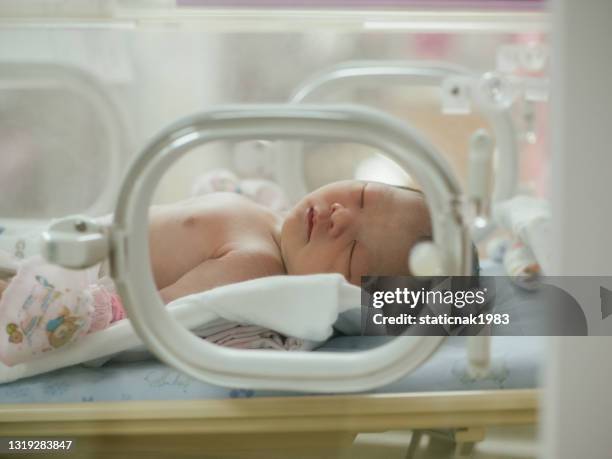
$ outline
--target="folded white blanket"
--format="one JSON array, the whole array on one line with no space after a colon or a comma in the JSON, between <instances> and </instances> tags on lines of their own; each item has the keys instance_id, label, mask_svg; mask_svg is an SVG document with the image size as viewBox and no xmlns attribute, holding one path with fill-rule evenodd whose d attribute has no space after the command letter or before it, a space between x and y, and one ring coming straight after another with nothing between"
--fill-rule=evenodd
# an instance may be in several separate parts
<instances>
[{"instance_id":1,"label":"folded white blanket","mask_svg":"<svg viewBox=\"0 0 612 459\"><path fill-rule=\"evenodd\" d=\"M217 332L234 328L236 324L256 326L293 338L282 348L311 349L331 336L334 324L340 313L360 307L360 289L347 283L340 274L318 274L305 276L273 276L225 286L176 300L167 306L168 312L183 325L191 330L203 332L207 327L218 327L225 323ZM56 369L113 355L139 346L141 341L134 331L129 320L123 320L104 330L88 335L75 342L49 352L39 358L10 367L0 365L0 383L5 383ZM268 334L261 338L274 339ZM243 330L253 334L254 329Z\"/></svg>"}]
</instances>

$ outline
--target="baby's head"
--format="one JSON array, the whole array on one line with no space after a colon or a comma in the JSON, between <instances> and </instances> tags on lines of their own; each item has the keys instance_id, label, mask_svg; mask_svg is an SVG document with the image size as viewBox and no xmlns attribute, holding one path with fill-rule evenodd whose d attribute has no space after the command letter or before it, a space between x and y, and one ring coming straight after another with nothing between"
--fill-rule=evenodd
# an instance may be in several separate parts
<instances>
[{"instance_id":1,"label":"baby's head","mask_svg":"<svg viewBox=\"0 0 612 459\"><path fill-rule=\"evenodd\" d=\"M286 269L288 274L307 274L333 272L341 273L353 284L359 285L361 276L368 275L409 275L408 254L417 241L431 238L431 223L428 209L421 192L373 182L351 181L342 181L327 185L307 195L286 215L281 234L281 250Z\"/></svg>"}]
</instances>

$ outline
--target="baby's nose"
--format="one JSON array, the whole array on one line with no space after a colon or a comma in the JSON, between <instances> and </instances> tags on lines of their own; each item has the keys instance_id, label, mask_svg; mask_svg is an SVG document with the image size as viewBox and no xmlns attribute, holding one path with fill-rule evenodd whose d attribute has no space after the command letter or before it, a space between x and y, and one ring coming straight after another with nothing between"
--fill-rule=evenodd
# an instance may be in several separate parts
<instances>
[{"instance_id":1,"label":"baby's nose","mask_svg":"<svg viewBox=\"0 0 612 459\"><path fill-rule=\"evenodd\" d=\"M331 207L330 225L329 234L334 238L342 235L352 227L354 222L354 216L352 211L338 203L334 203Z\"/></svg>"}]
</instances>

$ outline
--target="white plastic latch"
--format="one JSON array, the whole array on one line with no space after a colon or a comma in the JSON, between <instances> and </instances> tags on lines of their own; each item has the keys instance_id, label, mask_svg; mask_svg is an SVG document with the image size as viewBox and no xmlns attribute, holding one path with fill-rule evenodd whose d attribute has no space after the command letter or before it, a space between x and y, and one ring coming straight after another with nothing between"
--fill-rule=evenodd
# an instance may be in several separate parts
<instances>
[{"instance_id":1,"label":"white plastic latch","mask_svg":"<svg viewBox=\"0 0 612 459\"><path fill-rule=\"evenodd\" d=\"M50 262L70 269L84 269L101 262L109 255L109 240L103 226L88 217L80 216L72 216L58 220L51 224L47 230L42 233L41 250L44 257Z\"/></svg>"},{"instance_id":2,"label":"white plastic latch","mask_svg":"<svg viewBox=\"0 0 612 459\"><path fill-rule=\"evenodd\" d=\"M494 72L486 72L475 82L474 93L475 97L481 107L493 111L503 111L509 109L513 104L517 97L517 89L511 79L500 73Z\"/></svg>"},{"instance_id":3,"label":"white plastic latch","mask_svg":"<svg viewBox=\"0 0 612 459\"><path fill-rule=\"evenodd\" d=\"M441 87L441 95L442 111L444 114L455 115L463 115L471 113L471 81L468 77L460 75L454 75L443 79Z\"/></svg>"}]
</instances>

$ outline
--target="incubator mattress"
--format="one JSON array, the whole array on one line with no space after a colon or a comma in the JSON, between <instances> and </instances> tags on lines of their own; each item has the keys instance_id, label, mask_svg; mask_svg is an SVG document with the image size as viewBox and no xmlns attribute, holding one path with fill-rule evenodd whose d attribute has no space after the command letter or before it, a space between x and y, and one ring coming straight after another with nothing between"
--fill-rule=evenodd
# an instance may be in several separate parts
<instances>
[{"instance_id":1,"label":"incubator mattress","mask_svg":"<svg viewBox=\"0 0 612 459\"><path fill-rule=\"evenodd\" d=\"M154 360L127 363L111 363L99 368L76 366L0 386L0 403L52 403L102 401L144 400L215 399L291 395L301 395L293 392L254 390L239 388L227 389L198 381ZM493 363L491 372L485 379L475 380L468 374L465 346L465 337L451 337L446 340L438 351L424 364L412 373L396 382L369 392L377 393L417 392L459 390L534 388L538 386L539 375L545 355L545 339L537 337L494 337L492 344ZM338 337L329 341L321 350L348 352L380 345L388 337Z\"/></svg>"}]
</instances>

